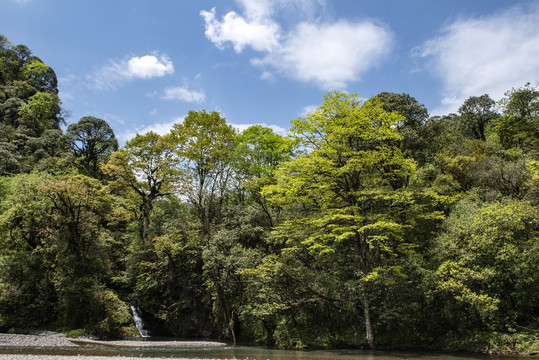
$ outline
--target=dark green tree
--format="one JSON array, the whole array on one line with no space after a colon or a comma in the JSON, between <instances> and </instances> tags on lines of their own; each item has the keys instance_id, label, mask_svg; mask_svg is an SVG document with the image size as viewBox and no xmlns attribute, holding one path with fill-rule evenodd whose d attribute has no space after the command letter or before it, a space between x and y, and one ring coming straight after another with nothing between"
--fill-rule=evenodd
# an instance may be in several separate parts
<instances>
[{"instance_id":1,"label":"dark green tree","mask_svg":"<svg viewBox=\"0 0 539 360\"><path fill-rule=\"evenodd\" d=\"M106 121L94 117L88 116L80 119L77 123L69 125L67 132L70 146L76 158L80 169L83 173L96 178L101 178L102 176L99 164L107 162L111 154L118 149L118 142L112 129Z\"/></svg>"},{"instance_id":2,"label":"dark green tree","mask_svg":"<svg viewBox=\"0 0 539 360\"><path fill-rule=\"evenodd\" d=\"M411 156L422 164L426 161L425 149L426 145L424 139L423 128L428 118L428 112L424 105L419 103L416 99L408 94L399 94L387 92L382 92L374 97L381 101L383 109L388 112L395 112L402 116L402 120L398 121L396 127L402 138L399 143L399 148L403 151L406 156Z\"/></svg>"},{"instance_id":3,"label":"dark green tree","mask_svg":"<svg viewBox=\"0 0 539 360\"><path fill-rule=\"evenodd\" d=\"M506 148L519 147L528 152L536 158L539 154L537 150L537 146L539 142L539 91L528 83L523 88L509 90L500 102L503 117L496 123L496 132L502 145Z\"/></svg>"},{"instance_id":4,"label":"dark green tree","mask_svg":"<svg viewBox=\"0 0 539 360\"><path fill-rule=\"evenodd\" d=\"M485 142L486 138L485 132L488 124L499 116L495 110L495 101L491 99L489 95L485 94L479 97L473 96L468 98L458 110L460 117L459 121L463 132L468 136Z\"/></svg>"}]
</instances>

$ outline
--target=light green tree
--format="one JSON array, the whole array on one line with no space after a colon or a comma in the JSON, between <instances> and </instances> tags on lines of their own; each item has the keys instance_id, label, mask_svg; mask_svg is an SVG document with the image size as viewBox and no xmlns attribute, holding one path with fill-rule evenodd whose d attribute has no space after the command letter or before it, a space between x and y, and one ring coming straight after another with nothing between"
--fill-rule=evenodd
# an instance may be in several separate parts
<instances>
[{"instance_id":1,"label":"light green tree","mask_svg":"<svg viewBox=\"0 0 539 360\"><path fill-rule=\"evenodd\" d=\"M177 155L184 160L189 181L186 194L195 207L204 234L210 234L212 220L221 218L220 212L226 196L231 175L231 169L230 165L234 154L234 138L236 133L233 127L227 124L225 119L216 111L209 113L204 110L199 111L189 111L183 122L174 125L171 133L178 143Z\"/></svg>"},{"instance_id":2,"label":"light green tree","mask_svg":"<svg viewBox=\"0 0 539 360\"><path fill-rule=\"evenodd\" d=\"M271 198L272 203L285 207L299 207L301 212L275 229L275 236L287 244L284 253L306 252L320 256L337 252L352 262L337 271L345 279L348 289L353 289L361 300L363 309L367 344L372 348L376 345L371 320L370 301L375 298L370 286L381 279L402 276L398 260L400 256L413 253L412 246L406 243L402 236L405 225L400 221L402 213L411 202L411 194L404 189L395 189L393 184L402 182L396 181L412 173L415 168L415 161L404 157L400 149L395 145L401 138L395 129L396 123L403 120L399 114L384 112L379 101L373 100L362 102L358 96L335 92L325 95L323 104L304 118L300 118L292 121L291 137L297 140L306 153L279 167L277 174L277 184L264 188L263 193Z\"/></svg>"},{"instance_id":3,"label":"light green tree","mask_svg":"<svg viewBox=\"0 0 539 360\"><path fill-rule=\"evenodd\" d=\"M253 125L246 129L236 137L235 142L236 147L234 164L235 170L235 176L239 181L238 185L241 199L239 200L243 203L244 193L253 201L257 203L262 209L266 216L269 226L273 228L274 222L271 212L270 206L265 198L261 193L263 187L275 183L275 171L280 164L291 159L294 147L294 142L276 133L270 128L259 125Z\"/></svg>"},{"instance_id":4,"label":"light green tree","mask_svg":"<svg viewBox=\"0 0 539 360\"><path fill-rule=\"evenodd\" d=\"M183 171L178 167L180 160L176 154L176 148L177 144L174 138L169 135L163 136L150 132L144 135L137 135L122 148L111 155L109 161L101 167L103 172L117 180L120 185L134 191L137 205L136 214L139 224L139 231L141 240L146 243L148 239L148 233L150 222L150 217L154 202L158 198L181 191L180 187L183 183L184 177Z\"/></svg>"},{"instance_id":5,"label":"light green tree","mask_svg":"<svg viewBox=\"0 0 539 360\"><path fill-rule=\"evenodd\" d=\"M449 317L443 320L448 324L448 328L464 333L472 329L495 329L506 331L518 327L525 328L534 327L536 323L537 305L536 297L539 290L538 211L529 201L504 198L498 201L487 202L480 199L477 192L471 192L456 204L455 208L444 223L443 230L435 240L432 256L438 263L432 274L432 292L443 300L445 308L441 313Z\"/></svg>"}]
</instances>

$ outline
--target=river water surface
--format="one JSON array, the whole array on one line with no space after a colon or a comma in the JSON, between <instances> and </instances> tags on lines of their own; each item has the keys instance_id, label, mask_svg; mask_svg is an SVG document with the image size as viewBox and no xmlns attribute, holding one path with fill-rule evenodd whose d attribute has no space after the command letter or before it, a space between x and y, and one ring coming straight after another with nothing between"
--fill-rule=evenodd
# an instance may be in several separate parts
<instances>
[{"instance_id":1,"label":"river water surface","mask_svg":"<svg viewBox=\"0 0 539 360\"><path fill-rule=\"evenodd\" d=\"M356 350L322 350L304 351L280 350L250 346L234 346L187 348L158 347L160 343L156 342L150 347L124 347L100 345L85 345L73 347L24 347L6 346L0 347L0 354L25 355L54 355L99 357L103 356L114 357L153 357L199 359L237 359L260 360L360 360L448 360L511 359L493 356L472 354L450 354L410 351L378 351Z\"/></svg>"}]
</instances>

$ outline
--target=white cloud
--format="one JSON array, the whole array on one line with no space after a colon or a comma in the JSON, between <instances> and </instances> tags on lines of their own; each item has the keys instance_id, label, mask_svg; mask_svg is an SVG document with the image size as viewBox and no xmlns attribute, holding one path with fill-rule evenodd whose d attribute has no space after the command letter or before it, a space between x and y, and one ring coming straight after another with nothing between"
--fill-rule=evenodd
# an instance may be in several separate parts
<instances>
[{"instance_id":1,"label":"white cloud","mask_svg":"<svg viewBox=\"0 0 539 360\"><path fill-rule=\"evenodd\" d=\"M190 90L186 87L169 87L164 90L164 95L160 98L167 100L179 100L189 102L197 102L199 103L205 100L205 93L202 91Z\"/></svg>"},{"instance_id":2,"label":"white cloud","mask_svg":"<svg viewBox=\"0 0 539 360\"><path fill-rule=\"evenodd\" d=\"M88 81L88 86L100 90L106 90L115 89L126 82L139 78L144 79L163 76L174 73L174 66L171 60L165 55L153 54L155 55L147 55L140 57L135 56L128 59L119 60L109 59L105 65L95 69L93 73L85 77Z\"/></svg>"},{"instance_id":3,"label":"white cloud","mask_svg":"<svg viewBox=\"0 0 539 360\"><path fill-rule=\"evenodd\" d=\"M225 43L231 42L235 51L239 54L247 45L258 51L269 51L278 45L279 30L279 26L273 22L267 19L258 19L246 20L233 11L226 14L220 21L215 18L215 7L210 11L200 11L206 23L206 28L205 33L207 38L215 44L218 48L223 48Z\"/></svg>"},{"instance_id":4,"label":"white cloud","mask_svg":"<svg viewBox=\"0 0 539 360\"><path fill-rule=\"evenodd\" d=\"M347 88L347 83L360 80L360 76L379 62L389 53L392 43L392 35L387 29L368 21L352 23L344 21L333 23L318 24L312 23L300 23L294 31L288 35L278 51L272 52L262 59L255 59L251 62L256 65L269 65L286 76L305 82L314 82L326 90Z\"/></svg>"},{"instance_id":5,"label":"white cloud","mask_svg":"<svg viewBox=\"0 0 539 360\"><path fill-rule=\"evenodd\" d=\"M206 37L218 47L222 49L229 41L238 53L248 46L257 51L265 54L260 58L251 59L251 63L262 68L262 79L270 78L268 69L275 70L281 75L305 82L314 82L324 89L345 88L348 83L359 80L361 75L374 66L388 54L392 45L392 34L388 29L371 21L353 22L344 21L321 23L313 20L314 15L321 12L325 7L325 2L320 0L237 0L243 9L242 16L232 11L223 16L222 20L216 19L216 9L201 12L206 24ZM311 21L294 24L291 31L284 32L281 27L274 19L279 11L298 18L307 18Z\"/></svg>"},{"instance_id":6,"label":"white cloud","mask_svg":"<svg viewBox=\"0 0 539 360\"><path fill-rule=\"evenodd\" d=\"M268 125L264 123L260 124L242 124L228 123L232 126L239 131L243 131L251 126L255 125L259 125L270 128L271 129L276 133L282 136L286 136L288 134L288 130L276 125Z\"/></svg>"},{"instance_id":7,"label":"white cloud","mask_svg":"<svg viewBox=\"0 0 539 360\"><path fill-rule=\"evenodd\" d=\"M127 61L127 70L128 76L136 78L144 78L161 77L174 72L174 68L173 64L168 57L164 56L157 57L153 55L147 55L140 57L133 57Z\"/></svg>"},{"instance_id":8,"label":"white cloud","mask_svg":"<svg viewBox=\"0 0 539 360\"><path fill-rule=\"evenodd\" d=\"M260 79L265 80L272 82L275 80L275 77L273 73L269 71L263 71L261 75L260 74Z\"/></svg>"},{"instance_id":9,"label":"white cloud","mask_svg":"<svg viewBox=\"0 0 539 360\"><path fill-rule=\"evenodd\" d=\"M309 106L305 106L300 114L300 116L304 117L308 115L310 113L314 112L320 106L316 105L307 105Z\"/></svg>"},{"instance_id":10,"label":"white cloud","mask_svg":"<svg viewBox=\"0 0 539 360\"><path fill-rule=\"evenodd\" d=\"M513 8L505 12L475 19L459 20L444 29L441 36L426 42L419 49L419 55L432 61L433 69L443 81L443 92L442 105L431 113L442 114L456 111L468 97L488 93L494 100L503 97L504 92L514 87L520 87L529 82L536 83L539 79L539 6L531 6L527 9Z\"/></svg>"},{"instance_id":11,"label":"white cloud","mask_svg":"<svg viewBox=\"0 0 539 360\"><path fill-rule=\"evenodd\" d=\"M126 130L118 135L117 138L119 139L120 143L124 143L134 138L138 134L142 135L147 133L151 131L160 135L164 135L169 134L174 124L184 121L184 117L180 117L172 120L173 121L162 123L157 123L151 124L145 127L132 130Z\"/></svg>"}]
</instances>

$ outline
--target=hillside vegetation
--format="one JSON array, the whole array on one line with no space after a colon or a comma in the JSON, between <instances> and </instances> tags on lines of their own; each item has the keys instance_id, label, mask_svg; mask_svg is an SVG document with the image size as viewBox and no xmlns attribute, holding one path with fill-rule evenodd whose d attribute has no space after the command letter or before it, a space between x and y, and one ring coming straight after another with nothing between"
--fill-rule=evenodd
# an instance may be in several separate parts
<instances>
[{"instance_id":1,"label":"hillside vegetation","mask_svg":"<svg viewBox=\"0 0 539 360\"><path fill-rule=\"evenodd\" d=\"M230 341L253 342L285 348L355 347L412 347L539 352L539 91L529 83L511 90L497 103L484 93L467 99L455 114L430 118L427 109L411 95L383 92L365 101L356 94L329 92L317 109L294 121L286 138L259 124L238 133L218 112L192 111L166 135L151 133L138 135L119 148L112 127L104 120L87 116L65 127L55 72L23 45L13 46L3 35L0 39L0 329L43 328L90 333L106 338L135 334L129 304L137 305L153 334L222 338Z\"/></svg>"}]
</instances>

